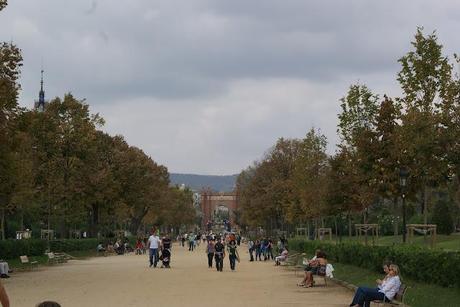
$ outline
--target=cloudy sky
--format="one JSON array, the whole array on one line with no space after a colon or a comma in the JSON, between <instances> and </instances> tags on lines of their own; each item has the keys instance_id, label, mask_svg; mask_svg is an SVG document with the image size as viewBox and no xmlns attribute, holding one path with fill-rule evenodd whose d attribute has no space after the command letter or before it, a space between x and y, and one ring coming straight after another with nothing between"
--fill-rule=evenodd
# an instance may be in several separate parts
<instances>
[{"instance_id":1,"label":"cloudy sky","mask_svg":"<svg viewBox=\"0 0 460 307\"><path fill-rule=\"evenodd\" d=\"M223 175L237 173L259 158L280 137L302 137L312 127L320 128L329 140L329 152L333 154L337 141L336 128L340 97L344 96L350 84L358 82L366 84L376 93L394 96L400 94L395 78L399 68L397 59L408 51L417 26L423 26L426 33L436 30L447 55L460 51L460 1L373 1L225 0L12 0L0 15L0 41L14 41L23 51L24 61L21 82L22 86L21 105L31 107L39 92L40 67L44 63L46 98L52 98L71 91L77 98L85 98L94 113L99 112L106 120L104 130L112 134L123 134L130 144L140 147L156 161L167 166L171 172Z\"/></svg>"}]
</instances>

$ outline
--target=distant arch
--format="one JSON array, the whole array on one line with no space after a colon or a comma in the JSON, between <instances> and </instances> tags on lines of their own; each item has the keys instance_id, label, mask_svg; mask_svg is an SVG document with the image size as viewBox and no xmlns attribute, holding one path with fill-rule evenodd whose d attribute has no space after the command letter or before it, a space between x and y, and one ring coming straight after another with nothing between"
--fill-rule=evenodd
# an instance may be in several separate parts
<instances>
[{"instance_id":1,"label":"distant arch","mask_svg":"<svg viewBox=\"0 0 460 307\"><path fill-rule=\"evenodd\" d=\"M222 222L225 220L229 220L231 224L235 225L235 213L238 208L237 196L235 192L218 192L218 193L207 190L203 190L200 194L200 205L203 216L202 221L202 227L206 229L208 222Z\"/></svg>"}]
</instances>

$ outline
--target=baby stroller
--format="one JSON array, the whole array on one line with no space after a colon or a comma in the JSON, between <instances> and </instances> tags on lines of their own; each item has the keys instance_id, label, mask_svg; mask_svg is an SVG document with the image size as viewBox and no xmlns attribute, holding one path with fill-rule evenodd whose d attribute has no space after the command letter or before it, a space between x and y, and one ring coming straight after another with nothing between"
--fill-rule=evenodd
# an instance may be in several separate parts
<instances>
[{"instance_id":1,"label":"baby stroller","mask_svg":"<svg viewBox=\"0 0 460 307\"><path fill-rule=\"evenodd\" d=\"M161 267L168 268L170 268L170 262L171 254L170 250L165 248L165 249L162 250L160 258L159 258L162 262L162 263Z\"/></svg>"}]
</instances>

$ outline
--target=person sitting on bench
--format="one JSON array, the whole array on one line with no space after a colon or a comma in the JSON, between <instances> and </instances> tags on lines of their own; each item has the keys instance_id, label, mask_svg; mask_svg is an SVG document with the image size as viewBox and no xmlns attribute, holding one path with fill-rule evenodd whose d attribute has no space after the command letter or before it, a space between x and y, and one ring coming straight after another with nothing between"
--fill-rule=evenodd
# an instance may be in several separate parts
<instances>
[{"instance_id":1,"label":"person sitting on bench","mask_svg":"<svg viewBox=\"0 0 460 307\"><path fill-rule=\"evenodd\" d=\"M8 278L11 276L7 275L12 271L10 271L8 263L5 261L0 259L0 277L3 278Z\"/></svg>"},{"instance_id":2,"label":"person sitting on bench","mask_svg":"<svg viewBox=\"0 0 460 307\"><path fill-rule=\"evenodd\" d=\"M105 253L106 251L106 250L103 246L101 242L98 243L100 244L98 244L96 249L98 253Z\"/></svg>"},{"instance_id":3,"label":"person sitting on bench","mask_svg":"<svg viewBox=\"0 0 460 307\"><path fill-rule=\"evenodd\" d=\"M389 267L389 271L387 277L379 284L377 288L359 287L356 292L354 296L353 300L350 306L370 307L370 303L375 300L387 301L387 302L391 301L399 290L401 283L399 275L399 267L392 263Z\"/></svg>"},{"instance_id":4,"label":"person sitting on bench","mask_svg":"<svg viewBox=\"0 0 460 307\"><path fill-rule=\"evenodd\" d=\"M304 287L308 288L313 286L314 284L313 275L325 276L326 274L326 270L328 262L326 258L326 254L322 251L318 250L316 252L316 259L315 257L311 260L309 261L307 266L305 268L305 273L304 278L301 283L298 284L298 286Z\"/></svg>"},{"instance_id":5,"label":"person sitting on bench","mask_svg":"<svg viewBox=\"0 0 460 307\"><path fill-rule=\"evenodd\" d=\"M115 243L114 247L115 251L118 255L123 255L124 253L124 246L118 239Z\"/></svg>"},{"instance_id":6,"label":"person sitting on bench","mask_svg":"<svg viewBox=\"0 0 460 307\"><path fill-rule=\"evenodd\" d=\"M280 265L282 261L283 262L286 261L288 257L289 252L288 251L286 247L281 253L279 256L275 257L275 265Z\"/></svg>"}]
</instances>

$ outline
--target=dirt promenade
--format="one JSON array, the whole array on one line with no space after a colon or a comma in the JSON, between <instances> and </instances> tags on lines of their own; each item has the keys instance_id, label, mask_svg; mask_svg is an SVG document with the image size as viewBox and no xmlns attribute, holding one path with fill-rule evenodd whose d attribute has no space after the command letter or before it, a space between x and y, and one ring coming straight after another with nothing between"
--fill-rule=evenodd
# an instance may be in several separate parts
<instances>
[{"instance_id":1,"label":"dirt promenade","mask_svg":"<svg viewBox=\"0 0 460 307\"><path fill-rule=\"evenodd\" d=\"M71 261L67 264L41 268L33 272L13 273L9 280L2 279L8 293L13 307L32 306L43 300L55 300L65 307L82 306L165 306L169 307L182 306L229 306L233 307L244 306L347 306L351 300L352 294L347 290L330 282L326 288L322 286L322 280L317 281L318 286L310 289L300 288L295 285L300 278L294 276L294 272L288 271L281 267L275 267L272 262L248 262L249 256L242 245L240 249L241 263L237 264L237 269L234 273L229 270L228 257L224 262L224 272L218 272L214 269L208 269L203 243L196 251L192 252L175 244L173 248L172 269L149 268L147 256L137 256L133 255L101 257L85 260Z\"/></svg>"}]
</instances>

